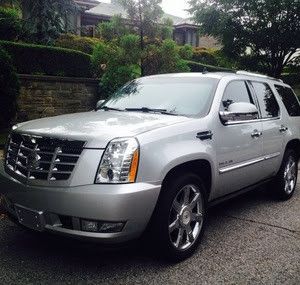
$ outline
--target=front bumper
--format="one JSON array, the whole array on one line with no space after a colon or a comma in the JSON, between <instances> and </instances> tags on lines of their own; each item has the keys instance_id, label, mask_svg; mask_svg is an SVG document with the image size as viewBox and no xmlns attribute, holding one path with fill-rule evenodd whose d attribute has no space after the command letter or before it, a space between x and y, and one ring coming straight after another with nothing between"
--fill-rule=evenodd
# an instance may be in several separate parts
<instances>
[{"instance_id":1,"label":"front bumper","mask_svg":"<svg viewBox=\"0 0 300 285\"><path fill-rule=\"evenodd\" d=\"M119 243L128 241L139 237L145 229L150 219L156 204L159 194L161 186L147 183L142 183L111 185L97 185L97 184L72 187L58 187L28 186L21 183L10 176L5 172L1 162L0 171L0 192L4 197L6 201L6 209L10 215L17 217L15 209L15 204L20 205L24 207L41 213L44 221L42 230L70 236L95 239L105 243ZM86 232L81 230L80 223L80 219L93 220L107 222L124 222L125 225L121 232L114 233L100 233ZM67 227L56 221L60 216L71 217L71 224Z\"/></svg>"}]
</instances>

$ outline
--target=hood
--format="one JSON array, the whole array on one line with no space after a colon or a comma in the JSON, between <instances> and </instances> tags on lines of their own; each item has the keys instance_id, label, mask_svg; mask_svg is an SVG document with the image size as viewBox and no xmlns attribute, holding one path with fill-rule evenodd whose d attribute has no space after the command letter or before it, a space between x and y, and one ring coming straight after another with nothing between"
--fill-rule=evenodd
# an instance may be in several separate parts
<instances>
[{"instance_id":1,"label":"hood","mask_svg":"<svg viewBox=\"0 0 300 285\"><path fill-rule=\"evenodd\" d=\"M22 123L17 125L16 132L58 138L62 138L76 140L82 140L87 141L86 147L91 148L104 148L110 140L119 137L135 136L142 133L170 125L189 120L189 118L181 116L172 116L168 115L133 112L105 111L101 110L91 112L79 113L39 119Z\"/></svg>"}]
</instances>

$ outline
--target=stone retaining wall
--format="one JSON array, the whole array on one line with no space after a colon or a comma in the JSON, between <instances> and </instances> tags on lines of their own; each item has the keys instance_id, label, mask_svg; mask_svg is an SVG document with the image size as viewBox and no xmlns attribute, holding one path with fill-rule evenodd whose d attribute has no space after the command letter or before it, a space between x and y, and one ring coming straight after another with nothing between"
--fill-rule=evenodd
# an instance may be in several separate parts
<instances>
[{"instance_id":1,"label":"stone retaining wall","mask_svg":"<svg viewBox=\"0 0 300 285\"><path fill-rule=\"evenodd\" d=\"M79 78L72 78L52 76L28 75L23 75L19 75L21 88L20 89L20 94L17 101L18 106L17 121L24 121L38 118L70 113L86 111L93 109L99 97L99 80L95 79Z\"/></svg>"}]
</instances>

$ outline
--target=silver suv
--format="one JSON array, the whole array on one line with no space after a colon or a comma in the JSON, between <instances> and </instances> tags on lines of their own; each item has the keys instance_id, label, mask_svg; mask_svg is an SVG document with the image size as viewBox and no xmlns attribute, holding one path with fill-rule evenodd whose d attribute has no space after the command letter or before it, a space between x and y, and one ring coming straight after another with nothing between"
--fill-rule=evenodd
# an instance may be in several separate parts
<instances>
[{"instance_id":1,"label":"silver suv","mask_svg":"<svg viewBox=\"0 0 300 285\"><path fill-rule=\"evenodd\" d=\"M181 260L193 253L200 241L205 226L207 207L246 191L263 182L272 181L270 188L280 199L289 199L294 193L297 177L297 165L300 148L300 109L298 100L290 87L279 80L245 72L231 73L172 74L146 77L130 82L104 102L99 102L97 109L90 112L39 119L14 126L8 140L4 162L0 170L0 185L8 215L20 224L30 229L57 233L75 237L93 238L105 243L120 243L139 238L144 233L159 250L172 259Z\"/></svg>"}]
</instances>

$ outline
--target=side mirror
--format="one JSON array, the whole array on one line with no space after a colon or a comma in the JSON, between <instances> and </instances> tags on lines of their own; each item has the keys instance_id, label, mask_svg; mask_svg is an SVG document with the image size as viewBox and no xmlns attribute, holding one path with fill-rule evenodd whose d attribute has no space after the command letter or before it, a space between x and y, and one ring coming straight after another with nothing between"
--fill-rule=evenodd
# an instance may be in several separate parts
<instances>
[{"instance_id":1,"label":"side mirror","mask_svg":"<svg viewBox=\"0 0 300 285\"><path fill-rule=\"evenodd\" d=\"M226 124L230 122L241 121L251 120L259 118L258 117L258 111L257 107L253 104L244 102L237 102L239 103L234 103L230 104L227 111L220 111L219 113L221 121Z\"/></svg>"},{"instance_id":2,"label":"side mirror","mask_svg":"<svg viewBox=\"0 0 300 285\"><path fill-rule=\"evenodd\" d=\"M104 102L106 101L104 100L99 100L96 104L96 109L99 109Z\"/></svg>"}]
</instances>

